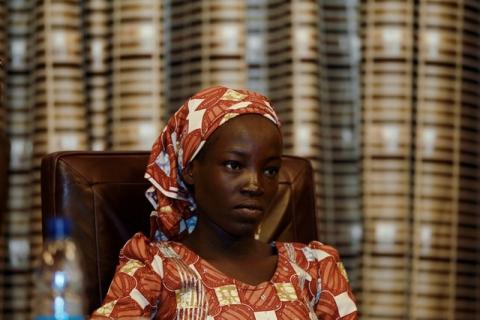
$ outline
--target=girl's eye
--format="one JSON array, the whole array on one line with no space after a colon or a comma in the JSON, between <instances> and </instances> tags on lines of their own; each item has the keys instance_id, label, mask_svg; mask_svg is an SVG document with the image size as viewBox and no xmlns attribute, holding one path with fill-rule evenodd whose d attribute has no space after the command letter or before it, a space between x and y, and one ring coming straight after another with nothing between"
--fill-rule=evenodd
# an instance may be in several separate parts
<instances>
[{"instance_id":1,"label":"girl's eye","mask_svg":"<svg viewBox=\"0 0 480 320\"><path fill-rule=\"evenodd\" d=\"M277 167L268 167L270 168L266 168L264 172L266 176L270 177L274 177L278 174L279 170L279 168Z\"/></svg>"},{"instance_id":2,"label":"girl's eye","mask_svg":"<svg viewBox=\"0 0 480 320\"><path fill-rule=\"evenodd\" d=\"M226 161L224 164L225 167L232 170L239 170L241 168L241 164L237 161L233 161L231 159L230 161Z\"/></svg>"}]
</instances>

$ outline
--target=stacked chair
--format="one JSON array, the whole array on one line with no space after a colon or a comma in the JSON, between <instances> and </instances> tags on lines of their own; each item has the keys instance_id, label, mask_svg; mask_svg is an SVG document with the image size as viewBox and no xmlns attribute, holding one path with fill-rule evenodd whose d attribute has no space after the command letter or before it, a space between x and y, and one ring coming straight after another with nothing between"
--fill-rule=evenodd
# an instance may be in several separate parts
<instances>
[{"instance_id":1,"label":"stacked chair","mask_svg":"<svg viewBox=\"0 0 480 320\"><path fill-rule=\"evenodd\" d=\"M364 19L362 70L363 84L362 140L363 192L363 231L361 301L361 312L366 319L404 319L408 313L408 296L410 281L411 214L412 156L412 126L414 114L412 102L414 98L414 14L415 6L414 1L372 1L365 1L362 14Z\"/></svg>"},{"instance_id":2,"label":"stacked chair","mask_svg":"<svg viewBox=\"0 0 480 320\"><path fill-rule=\"evenodd\" d=\"M166 114L163 89L165 85L165 52L164 5L165 1L147 1L127 0L111 2L113 19L112 24L113 36L110 61L112 69L112 115L109 121L111 126L112 148L118 150L149 149L152 142L163 127Z\"/></svg>"},{"instance_id":3,"label":"stacked chair","mask_svg":"<svg viewBox=\"0 0 480 320\"><path fill-rule=\"evenodd\" d=\"M416 136L414 153L415 165L412 242L412 270L410 302L410 319L472 319L474 314L479 315L480 307L474 297L479 294L480 236L479 205L478 201L480 178L478 172L480 153L479 147L480 95L480 62L478 54L480 50L480 3L476 1L437 1L421 0L419 4L418 31L417 103L415 128Z\"/></svg>"}]
</instances>

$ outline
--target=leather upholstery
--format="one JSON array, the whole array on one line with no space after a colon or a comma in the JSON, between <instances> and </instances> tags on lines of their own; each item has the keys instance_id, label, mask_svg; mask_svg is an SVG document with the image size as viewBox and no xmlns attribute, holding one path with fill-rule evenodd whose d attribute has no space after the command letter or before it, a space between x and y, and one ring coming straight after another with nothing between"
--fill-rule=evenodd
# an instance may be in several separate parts
<instances>
[{"instance_id":1,"label":"leather upholstery","mask_svg":"<svg viewBox=\"0 0 480 320\"><path fill-rule=\"evenodd\" d=\"M153 208L143 195L149 184L143 177L149 152L91 152L59 152L48 155L42 160L42 218L44 225L48 217L63 215L70 217L73 222L73 237L76 241L84 258L85 282L89 312L101 304L114 273L120 248L136 232L141 231L148 235L149 229L149 214ZM280 186L272 207L262 224L260 239L267 241L277 240L306 242L316 239L316 231L312 167L306 159L284 155L280 179Z\"/></svg>"}]
</instances>

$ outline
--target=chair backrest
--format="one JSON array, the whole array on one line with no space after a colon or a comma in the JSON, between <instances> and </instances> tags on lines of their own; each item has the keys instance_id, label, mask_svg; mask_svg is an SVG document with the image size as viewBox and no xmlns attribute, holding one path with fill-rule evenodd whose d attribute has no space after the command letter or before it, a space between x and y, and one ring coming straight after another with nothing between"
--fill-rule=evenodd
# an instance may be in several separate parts
<instances>
[{"instance_id":1,"label":"chair backrest","mask_svg":"<svg viewBox=\"0 0 480 320\"><path fill-rule=\"evenodd\" d=\"M42 215L43 227L50 216L69 216L73 222L73 237L80 249L84 261L86 294L89 312L100 306L113 276L118 259L119 251L123 245L134 233L141 231L148 235L149 229L149 217L152 207L143 194L150 184L143 177L149 153L145 152L59 152L48 155L42 160ZM313 175L311 165L306 159L284 155L280 179L280 185L273 205L262 223L260 238L268 242L273 240L306 242L317 239L315 217Z\"/></svg>"}]
</instances>

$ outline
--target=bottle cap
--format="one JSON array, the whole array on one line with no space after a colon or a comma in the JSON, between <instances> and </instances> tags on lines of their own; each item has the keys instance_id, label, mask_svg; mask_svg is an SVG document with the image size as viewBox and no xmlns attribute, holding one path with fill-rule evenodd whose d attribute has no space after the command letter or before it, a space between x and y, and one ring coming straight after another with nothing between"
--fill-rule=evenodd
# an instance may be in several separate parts
<instances>
[{"instance_id":1,"label":"bottle cap","mask_svg":"<svg viewBox=\"0 0 480 320\"><path fill-rule=\"evenodd\" d=\"M55 217L47 220L47 237L51 239L63 239L69 237L71 234L71 222L69 218L65 217Z\"/></svg>"}]
</instances>

